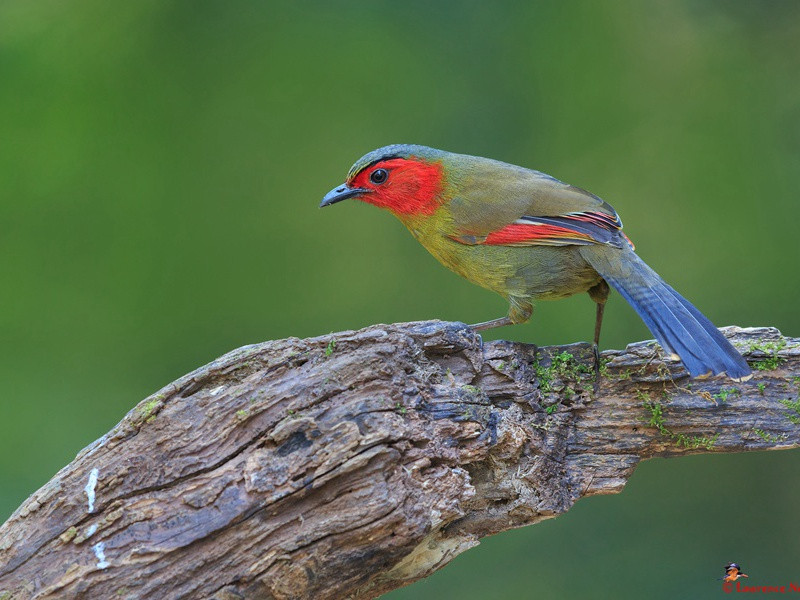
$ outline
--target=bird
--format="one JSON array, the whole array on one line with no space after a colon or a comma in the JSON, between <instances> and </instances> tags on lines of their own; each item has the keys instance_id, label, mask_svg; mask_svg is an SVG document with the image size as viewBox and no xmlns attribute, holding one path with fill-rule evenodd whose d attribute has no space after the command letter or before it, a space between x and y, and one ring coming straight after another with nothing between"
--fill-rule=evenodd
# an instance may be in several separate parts
<instances>
[{"instance_id":1,"label":"bird","mask_svg":"<svg viewBox=\"0 0 800 600\"><path fill-rule=\"evenodd\" d=\"M727 582L732 582L736 580L741 577L750 577L742 571L740 566L736 563L731 562L725 565L725 576L720 579Z\"/></svg>"},{"instance_id":2,"label":"bird","mask_svg":"<svg viewBox=\"0 0 800 600\"><path fill-rule=\"evenodd\" d=\"M612 287L633 307L671 359L679 359L692 377L724 374L738 381L752 376L747 362L706 316L670 286L635 253L632 241L622 232L623 223L613 207L597 196L542 172L483 157L453 153L420 145L393 144L368 152L354 163L342 184L329 191L321 201L320 208L353 198L392 212L437 260L469 281L500 294L509 302L508 315L471 326L477 331L526 322L532 317L534 301L560 299L585 291L596 305L593 345L597 370L598 348L605 304Z\"/></svg>"}]
</instances>

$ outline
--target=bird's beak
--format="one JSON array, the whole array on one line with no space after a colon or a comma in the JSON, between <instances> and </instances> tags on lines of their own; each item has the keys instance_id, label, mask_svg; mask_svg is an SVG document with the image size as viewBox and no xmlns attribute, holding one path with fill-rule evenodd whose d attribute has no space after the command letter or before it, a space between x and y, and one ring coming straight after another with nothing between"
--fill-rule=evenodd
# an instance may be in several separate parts
<instances>
[{"instance_id":1,"label":"bird's beak","mask_svg":"<svg viewBox=\"0 0 800 600\"><path fill-rule=\"evenodd\" d=\"M363 188L351 188L346 183L335 188L326 194L322 200L320 208L328 206L341 201L371 191Z\"/></svg>"}]
</instances>

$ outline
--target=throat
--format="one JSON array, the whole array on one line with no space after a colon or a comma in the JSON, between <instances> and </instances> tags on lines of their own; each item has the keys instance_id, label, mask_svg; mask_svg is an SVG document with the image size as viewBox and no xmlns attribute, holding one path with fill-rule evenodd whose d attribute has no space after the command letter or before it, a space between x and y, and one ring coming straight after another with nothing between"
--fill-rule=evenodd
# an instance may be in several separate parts
<instances>
[{"instance_id":1,"label":"throat","mask_svg":"<svg viewBox=\"0 0 800 600\"><path fill-rule=\"evenodd\" d=\"M453 241L449 236L451 221L442 209L434 212L431 216L395 214L418 242L431 254L444 265L462 275L466 276L461 268L460 251L466 247Z\"/></svg>"},{"instance_id":2,"label":"throat","mask_svg":"<svg viewBox=\"0 0 800 600\"><path fill-rule=\"evenodd\" d=\"M449 223L446 215L441 211L437 211L435 206L434 209L430 214L418 213L405 213L392 211L398 219L402 222L417 241L427 248L432 243L436 244L437 240L446 238Z\"/></svg>"}]
</instances>

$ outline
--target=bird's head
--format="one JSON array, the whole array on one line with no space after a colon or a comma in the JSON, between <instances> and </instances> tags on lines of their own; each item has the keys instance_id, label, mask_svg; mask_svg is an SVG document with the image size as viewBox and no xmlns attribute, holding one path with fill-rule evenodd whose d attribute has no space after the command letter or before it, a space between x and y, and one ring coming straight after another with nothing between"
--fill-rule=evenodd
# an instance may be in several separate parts
<instances>
[{"instance_id":1,"label":"bird's head","mask_svg":"<svg viewBox=\"0 0 800 600\"><path fill-rule=\"evenodd\" d=\"M426 216L433 214L442 202L442 193L444 182L444 169L442 160L447 153L427 147L414 145L393 145L377 149L360 158L351 168L343 185L338 186L325 195L319 207L325 207L349 198L355 198L376 206L387 209L399 217Z\"/></svg>"}]
</instances>

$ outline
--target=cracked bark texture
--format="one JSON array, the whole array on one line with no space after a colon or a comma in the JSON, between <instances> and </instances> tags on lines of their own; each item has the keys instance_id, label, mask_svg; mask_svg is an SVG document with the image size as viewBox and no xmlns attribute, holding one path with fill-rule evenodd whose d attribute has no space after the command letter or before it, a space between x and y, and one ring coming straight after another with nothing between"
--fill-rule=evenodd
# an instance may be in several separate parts
<instances>
[{"instance_id":1,"label":"cracked bark texture","mask_svg":"<svg viewBox=\"0 0 800 600\"><path fill-rule=\"evenodd\" d=\"M185 376L138 404L112 431L89 446L22 505L0 529L0 599L57 598L211 598L216 599L371 598L429 575L489 534L558 516L584 495L619 493L639 461L650 456L788 448L800 446L800 343L769 327L722 330L757 368L753 379L739 384L724 377L690 380L680 364L666 360L652 341L633 344L623 351L604 351L602 377L594 391L591 347L585 344L545 348L501 341L485 343L465 324L433 321L378 326L303 340L292 338L243 347Z\"/></svg>"}]
</instances>

